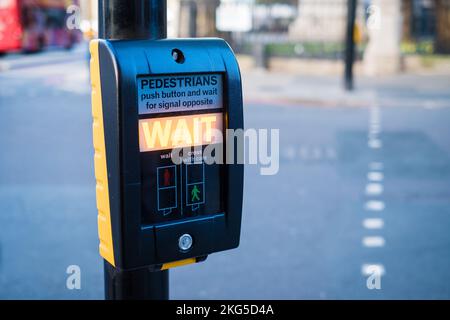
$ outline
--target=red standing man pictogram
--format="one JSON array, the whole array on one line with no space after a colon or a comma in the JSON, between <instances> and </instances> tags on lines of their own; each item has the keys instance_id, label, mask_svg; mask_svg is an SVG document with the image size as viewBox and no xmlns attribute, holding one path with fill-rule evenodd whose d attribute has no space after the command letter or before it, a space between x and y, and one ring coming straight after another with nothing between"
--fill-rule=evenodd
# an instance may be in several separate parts
<instances>
[{"instance_id":1,"label":"red standing man pictogram","mask_svg":"<svg viewBox=\"0 0 450 320\"><path fill-rule=\"evenodd\" d=\"M164 171L163 180L164 178L164 183L163 183L165 187L170 186L170 182L171 178L170 171L166 168Z\"/></svg>"}]
</instances>

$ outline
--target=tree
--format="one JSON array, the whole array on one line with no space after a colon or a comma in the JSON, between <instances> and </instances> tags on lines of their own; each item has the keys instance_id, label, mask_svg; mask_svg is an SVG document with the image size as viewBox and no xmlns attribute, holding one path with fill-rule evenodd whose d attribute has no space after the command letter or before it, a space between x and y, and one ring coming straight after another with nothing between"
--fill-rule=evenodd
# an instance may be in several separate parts
<instances>
[{"instance_id":1,"label":"tree","mask_svg":"<svg viewBox=\"0 0 450 320\"><path fill-rule=\"evenodd\" d=\"M437 28L437 32L435 44L435 48L438 53L450 53L450 0L436 0L436 12Z\"/></svg>"}]
</instances>

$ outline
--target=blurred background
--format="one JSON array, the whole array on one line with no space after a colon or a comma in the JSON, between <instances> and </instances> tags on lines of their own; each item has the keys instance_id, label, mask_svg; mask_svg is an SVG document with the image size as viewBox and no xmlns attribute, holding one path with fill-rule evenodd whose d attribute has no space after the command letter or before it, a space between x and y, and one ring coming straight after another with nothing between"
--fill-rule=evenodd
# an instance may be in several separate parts
<instances>
[{"instance_id":1,"label":"blurred background","mask_svg":"<svg viewBox=\"0 0 450 320\"><path fill-rule=\"evenodd\" d=\"M450 0L168 0L168 37L222 37L228 41L237 55L243 76L245 128L280 129L280 170L276 176L261 176L258 166L246 166L241 246L236 250L212 255L206 262L175 269L170 274L171 299L450 299ZM20 0L0 0L0 299L103 299L103 267L98 249L87 42L97 36L97 1ZM70 265L80 266L81 290L69 290L66 285ZM369 287L367 280L374 271L381 275L380 288ZM354 53L354 64L349 64L349 53Z\"/></svg>"}]
</instances>

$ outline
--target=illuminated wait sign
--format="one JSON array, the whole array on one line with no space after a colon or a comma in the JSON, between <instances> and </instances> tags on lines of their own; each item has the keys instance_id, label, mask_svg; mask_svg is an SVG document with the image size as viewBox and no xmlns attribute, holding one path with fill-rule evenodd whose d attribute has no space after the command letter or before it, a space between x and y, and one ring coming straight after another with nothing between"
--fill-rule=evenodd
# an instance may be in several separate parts
<instances>
[{"instance_id":1,"label":"illuminated wait sign","mask_svg":"<svg viewBox=\"0 0 450 320\"><path fill-rule=\"evenodd\" d=\"M183 116L146 119L139 120L139 139L140 151L144 152L161 150L213 144L218 143L222 143L223 139L222 135L223 129L223 117L222 113L212 113L210 114L191 115Z\"/></svg>"}]
</instances>

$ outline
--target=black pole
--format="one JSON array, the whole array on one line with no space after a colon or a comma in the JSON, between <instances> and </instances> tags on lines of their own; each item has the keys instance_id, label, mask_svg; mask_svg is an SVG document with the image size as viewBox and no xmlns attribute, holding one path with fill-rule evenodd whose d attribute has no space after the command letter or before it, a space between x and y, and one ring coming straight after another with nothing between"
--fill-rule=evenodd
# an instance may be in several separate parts
<instances>
[{"instance_id":1,"label":"black pole","mask_svg":"<svg viewBox=\"0 0 450 320\"><path fill-rule=\"evenodd\" d=\"M99 38L116 40L139 39L162 39L167 37L167 5L166 0L99 0Z\"/></svg>"},{"instance_id":2,"label":"black pole","mask_svg":"<svg viewBox=\"0 0 450 320\"><path fill-rule=\"evenodd\" d=\"M112 266L106 261L104 261L105 298L108 300L168 300L169 296L169 274L168 270L160 271L155 271L150 268L143 268L132 270L120 270Z\"/></svg>"},{"instance_id":3,"label":"black pole","mask_svg":"<svg viewBox=\"0 0 450 320\"><path fill-rule=\"evenodd\" d=\"M167 37L167 7L166 0L99 0L98 11L99 9L99 38L113 40L163 39ZM105 299L110 300L128 300L132 299L153 300L167 300L169 297L169 274L168 270L160 271L155 271L150 268L145 268L130 270L117 269L104 260Z\"/></svg>"},{"instance_id":4,"label":"black pole","mask_svg":"<svg viewBox=\"0 0 450 320\"><path fill-rule=\"evenodd\" d=\"M355 43L354 34L356 14L357 0L348 0L347 4L348 8L347 13L346 41L345 48L345 89L351 91L349 90L353 90L353 67L355 56Z\"/></svg>"}]
</instances>

